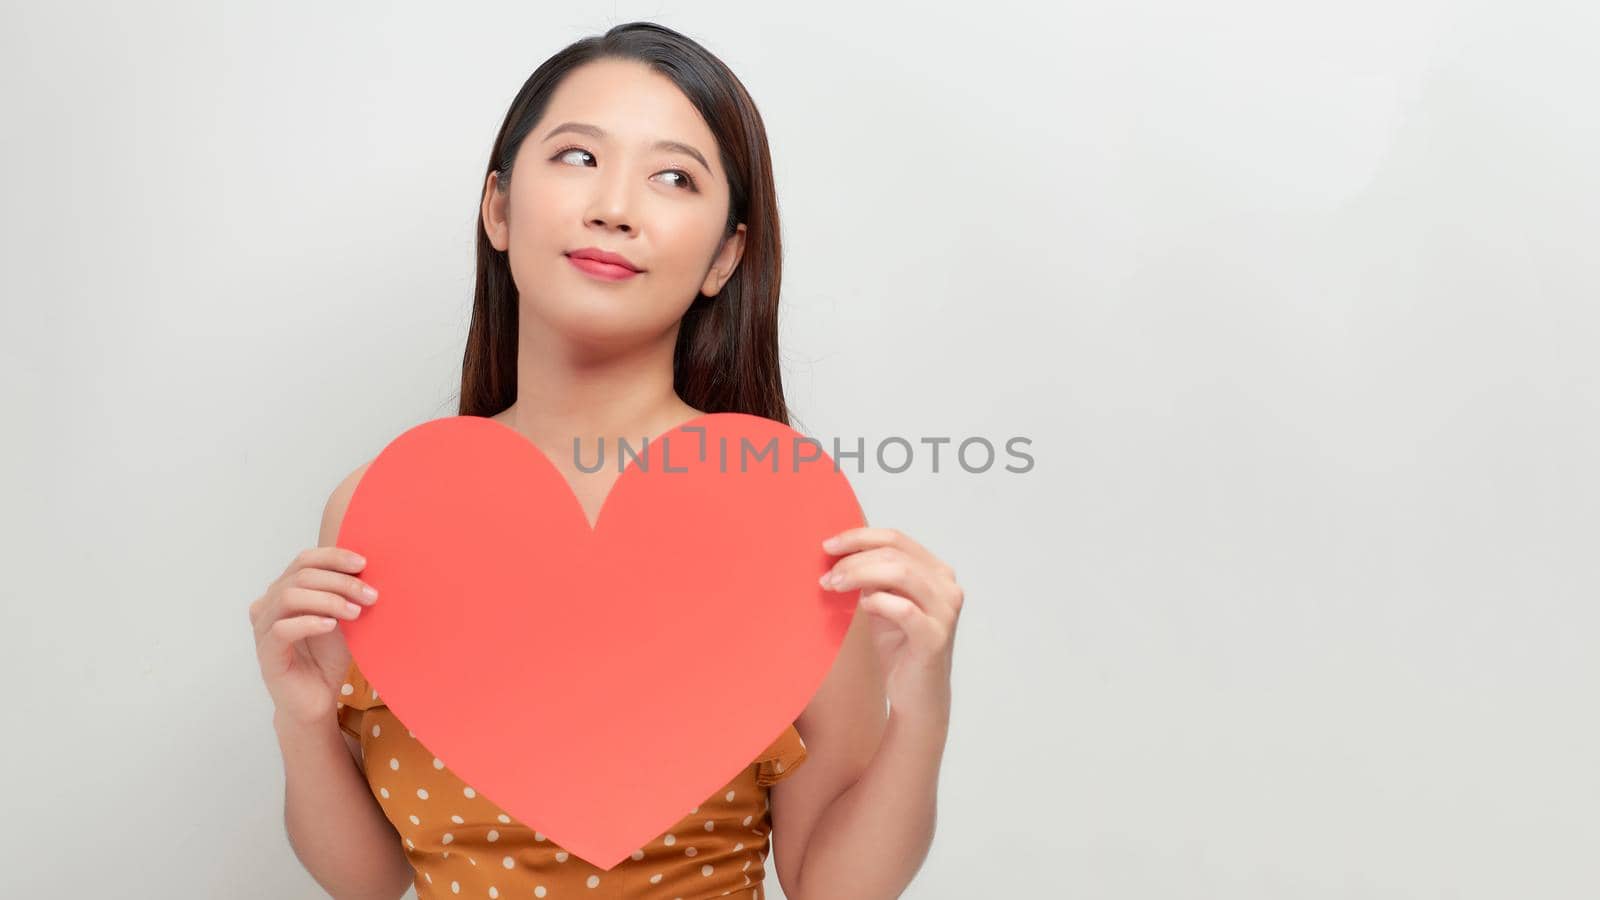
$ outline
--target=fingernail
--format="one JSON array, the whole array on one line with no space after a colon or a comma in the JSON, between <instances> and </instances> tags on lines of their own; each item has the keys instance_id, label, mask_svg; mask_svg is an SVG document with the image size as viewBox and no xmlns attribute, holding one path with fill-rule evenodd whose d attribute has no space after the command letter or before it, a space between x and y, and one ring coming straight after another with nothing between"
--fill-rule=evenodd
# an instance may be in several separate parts
<instances>
[{"instance_id":1,"label":"fingernail","mask_svg":"<svg viewBox=\"0 0 1600 900\"><path fill-rule=\"evenodd\" d=\"M833 536L821 542L824 549L830 552L837 550L839 546L839 540Z\"/></svg>"},{"instance_id":2,"label":"fingernail","mask_svg":"<svg viewBox=\"0 0 1600 900\"><path fill-rule=\"evenodd\" d=\"M357 616L360 612L361 608L358 604L348 601L346 605L348 614L353 617Z\"/></svg>"},{"instance_id":3,"label":"fingernail","mask_svg":"<svg viewBox=\"0 0 1600 900\"><path fill-rule=\"evenodd\" d=\"M362 589L363 594L367 597L369 601L375 601L378 596L378 591L370 585L364 585Z\"/></svg>"}]
</instances>

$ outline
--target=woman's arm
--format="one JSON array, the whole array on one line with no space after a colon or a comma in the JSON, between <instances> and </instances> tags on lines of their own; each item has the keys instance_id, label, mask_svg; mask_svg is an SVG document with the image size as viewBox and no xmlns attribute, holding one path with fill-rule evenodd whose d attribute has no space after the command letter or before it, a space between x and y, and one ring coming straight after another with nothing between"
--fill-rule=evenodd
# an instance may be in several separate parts
<instances>
[{"instance_id":1,"label":"woman's arm","mask_svg":"<svg viewBox=\"0 0 1600 900\"><path fill-rule=\"evenodd\" d=\"M393 825L388 821L360 770L355 765L335 719L315 729L282 722L273 717L285 770L285 825L292 850L314 880L337 900L395 900L405 894L415 876Z\"/></svg>"},{"instance_id":2,"label":"woman's arm","mask_svg":"<svg viewBox=\"0 0 1600 900\"><path fill-rule=\"evenodd\" d=\"M415 876L395 828L386 817L356 761L359 745L340 729L335 709L325 721L309 725L292 723L274 716L274 726L285 766L285 825L292 850L314 880L337 900L396 900L410 888ZM336 544L344 512L366 466L354 471L334 490L325 507L320 528L319 547Z\"/></svg>"},{"instance_id":3,"label":"woman's arm","mask_svg":"<svg viewBox=\"0 0 1600 900\"><path fill-rule=\"evenodd\" d=\"M950 717L950 674L954 630L964 598L951 569L911 539L894 530L862 528L841 533L838 545L825 545L829 552L845 555L833 568L842 580L824 586L843 591L861 589L861 602L835 663L823 685L797 724L808 750L808 763L772 788L774 854L780 885L791 900L847 897L856 900L897 899L922 865L935 832L937 784Z\"/></svg>"},{"instance_id":4,"label":"woman's arm","mask_svg":"<svg viewBox=\"0 0 1600 900\"><path fill-rule=\"evenodd\" d=\"M810 837L797 871L784 880L780 867L780 883L790 900L812 900L816 898L847 898L863 900L898 898L923 864L935 832L937 783L947 731L947 720L920 720L891 712L880 746L860 778L826 805L811 827ZM774 803L774 834L781 833L776 811L784 804ZM774 785L774 792L784 787L788 781Z\"/></svg>"}]
</instances>

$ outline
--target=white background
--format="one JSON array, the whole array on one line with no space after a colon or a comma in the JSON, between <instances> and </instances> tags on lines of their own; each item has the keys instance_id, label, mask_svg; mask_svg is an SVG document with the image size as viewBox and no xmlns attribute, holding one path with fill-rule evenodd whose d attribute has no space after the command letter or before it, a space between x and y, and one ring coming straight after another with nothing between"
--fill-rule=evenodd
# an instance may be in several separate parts
<instances>
[{"instance_id":1,"label":"white background","mask_svg":"<svg viewBox=\"0 0 1600 900\"><path fill-rule=\"evenodd\" d=\"M283 837L281 767L245 607L316 533L321 506L337 482L407 426L453 412L471 291L471 242L486 157L509 100L537 64L569 41L641 17L685 31L725 59L757 98L771 136L785 230L785 380L802 429L821 437L1030 437L1034 470L853 475L869 519L914 535L957 568L968 598L956 644L955 701L935 845L907 897L1576 898L1600 895L1597 557L1599 125L1593 3L1135 1L934 9L924 4L453 4L323 3L7 4L0 27L4 444L5 797L4 880L17 897L320 897Z\"/></svg>"}]
</instances>

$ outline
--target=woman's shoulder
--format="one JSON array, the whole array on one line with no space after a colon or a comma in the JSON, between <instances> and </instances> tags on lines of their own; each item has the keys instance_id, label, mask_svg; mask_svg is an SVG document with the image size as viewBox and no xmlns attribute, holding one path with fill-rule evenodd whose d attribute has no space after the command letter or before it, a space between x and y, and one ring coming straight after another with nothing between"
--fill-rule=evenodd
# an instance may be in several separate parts
<instances>
[{"instance_id":1,"label":"woman's shoulder","mask_svg":"<svg viewBox=\"0 0 1600 900\"><path fill-rule=\"evenodd\" d=\"M343 518L359 482L372 462L368 460L342 479L329 496L323 512L319 538L319 546L332 546L336 540L341 527Z\"/></svg>"},{"instance_id":2,"label":"woman's shoulder","mask_svg":"<svg viewBox=\"0 0 1600 900\"><path fill-rule=\"evenodd\" d=\"M757 768L757 781L760 785L769 786L781 781L807 760L808 751L796 726L791 723L757 758L753 763Z\"/></svg>"}]
</instances>

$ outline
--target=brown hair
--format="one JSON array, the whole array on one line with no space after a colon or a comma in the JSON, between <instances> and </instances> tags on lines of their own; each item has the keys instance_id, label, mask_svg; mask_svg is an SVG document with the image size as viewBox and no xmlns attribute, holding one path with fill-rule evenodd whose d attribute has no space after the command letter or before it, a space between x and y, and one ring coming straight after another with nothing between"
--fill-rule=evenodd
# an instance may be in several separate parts
<instances>
[{"instance_id":1,"label":"brown hair","mask_svg":"<svg viewBox=\"0 0 1600 900\"><path fill-rule=\"evenodd\" d=\"M484 180L495 171L502 191L523 140L542 117L553 92L567 74L583 64L608 58L641 61L673 81L695 106L717 140L721 163L729 182L731 197L723 237L733 235L739 222L746 223L744 252L734 273L714 298L699 293L683 317L674 353L674 387L685 403L707 412L742 412L790 424L779 364L777 310L781 277L781 242L772 166L764 125L752 98L729 68L694 40L659 24L634 21L570 44L534 70L513 100L496 139ZM491 416L509 407L516 398L516 358L518 350L518 292L512 280L507 254L491 246L480 215L477 219L477 269L472 316L464 354L458 415Z\"/></svg>"}]
</instances>

